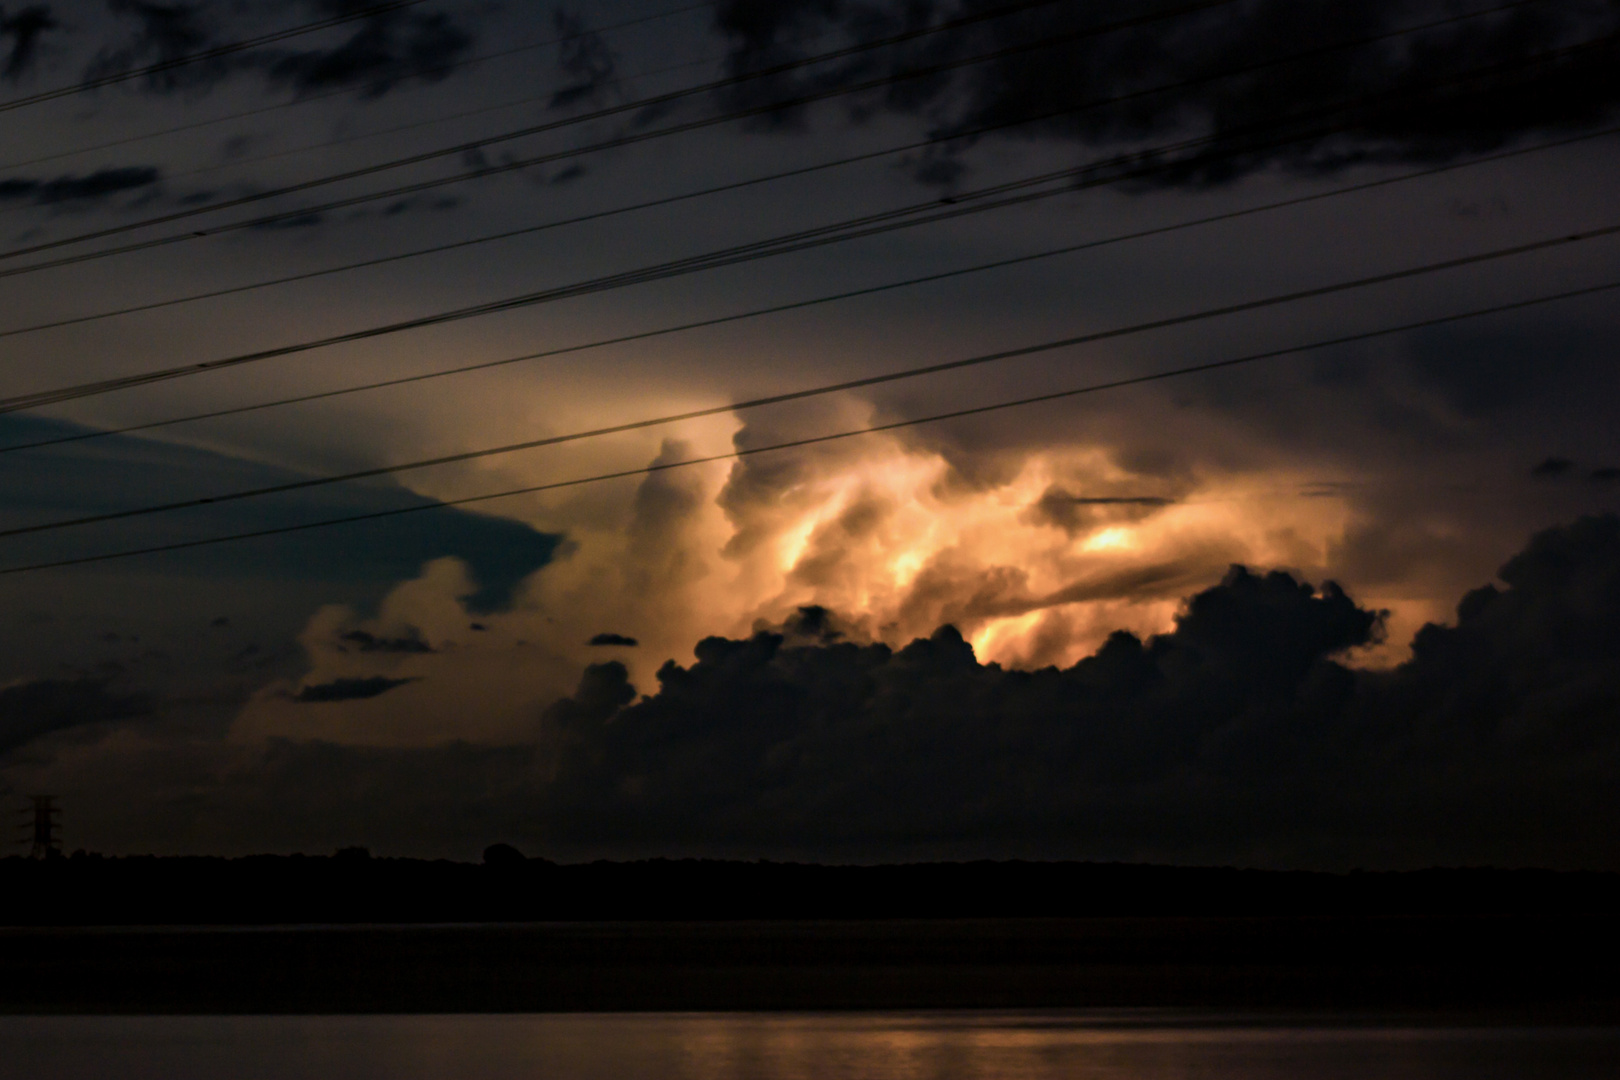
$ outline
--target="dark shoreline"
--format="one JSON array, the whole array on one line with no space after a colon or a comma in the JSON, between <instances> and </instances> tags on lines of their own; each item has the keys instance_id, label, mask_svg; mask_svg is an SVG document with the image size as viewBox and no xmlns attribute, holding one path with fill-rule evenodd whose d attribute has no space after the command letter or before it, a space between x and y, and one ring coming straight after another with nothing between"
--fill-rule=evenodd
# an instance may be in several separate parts
<instances>
[{"instance_id":1,"label":"dark shoreline","mask_svg":"<svg viewBox=\"0 0 1620 1080\"><path fill-rule=\"evenodd\" d=\"M1620 916L1620 874L1484 868L1335 873L1127 864L1022 861L849 865L666 859L560 864L516 854L482 864L372 857L357 849L332 856L256 856L241 858L79 856L46 860L0 859L0 926L386 924L647 920L655 921L1081 918L1595 916Z\"/></svg>"},{"instance_id":2,"label":"dark shoreline","mask_svg":"<svg viewBox=\"0 0 1620 1080\"><path fill-rule=\"evenodd\" d=\"M370 858L355 850L327 857L0 859L0 930L0 1013L389 1013L1192 1007L1196 1008L1453 1011L1620 1020L1620 875L1483 869L1333 874L1109 864L1013 862L848 866L690 860L560 865L508 851L484 864Z\"/></svg>"},{"instance_id":3,"label":"dark shoreline","mask_svg":"<svg viewBox=\"0 0 1620 1080\"><path fill-rule=\"evenodd\" d=\"M1495 1016L1506 1022L1620 1024L1620 956L1608 917L1403 917L999 919L547 923L419 926L31 928L0 930L0 1014L466 1013L600 1011L821 1011L890 1009L1193 1008L1386 1011Z\"/></svg>"}]
</instances>

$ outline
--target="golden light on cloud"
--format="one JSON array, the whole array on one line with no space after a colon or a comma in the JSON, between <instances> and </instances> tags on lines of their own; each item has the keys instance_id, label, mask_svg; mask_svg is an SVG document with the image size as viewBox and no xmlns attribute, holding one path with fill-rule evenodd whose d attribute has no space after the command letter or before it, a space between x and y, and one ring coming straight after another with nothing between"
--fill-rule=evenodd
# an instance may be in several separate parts
<instances>
[{"instance_id":1,"label":"golden light on cloud","mask_svg":"<svg viewBox=\"0 0 1620 1080\"><path fill-rule=\"evenodd\" d=\"M1130 530L1120 527L1111 527L1100 530L1085 541L1081 549L1087 552L1116 551L1126 551L1133 547L1133 536Z\"/></svg>"},{"instance_id":2,"label":"golden light on cloud","mask_svg":"<svg viewBox=\"0 0 1620 1080\"><path fill-rule=\"evenodd\" d=\"M367 713L366 721L341 727L419 742L445 693L487 698L489 681L518 681L535 702L570 692L584 664L610 658L625 661L638 688L651 692L664 661L689 662L694 644L710 634L737 637L784 624L801 606L825 607L848 637L900 646L949 622L963 632L983 661L1018 667L1074 664L1120 628L1142 635L1169 630L1182 598L1217 581L1231 563L1290 568L1318 581L1351 520L1343 499L1300 496L1310 478L1280 474L1142 476L1119 465L1105 447L1077 445L1028 451L991 483L965 483L941 451L892 436L876 436L802 451L651 474L635 486L589 491L587 513L575 499L561 499L528 515L535 526L568 535L559 559L532 577L513 610L488 617L486 632L467 634L450 589L467 589L440 569L405 587L377 620L342 624L395 635L408 625L435 632L452 646L389 668L416 680L388 693L388 709L366 702L321 708ZM330 612L305 638L312 657L325 656L308 680L359 676L367 658L319 650L336 625ZM255 709L254 733L294 735L272 716L297 712L285 688ZM609 652L586 644L602 631L638 638L640 647ZM702 449L667 442L657 460L678 460L709 450L713 430L702 433ZM498 726L516 736L524 725L510 712ZM507 658L520 642L525 660L514 669ZM459 692L452 686L468 677L482 681Z\"/></svg>"}]
</instances>

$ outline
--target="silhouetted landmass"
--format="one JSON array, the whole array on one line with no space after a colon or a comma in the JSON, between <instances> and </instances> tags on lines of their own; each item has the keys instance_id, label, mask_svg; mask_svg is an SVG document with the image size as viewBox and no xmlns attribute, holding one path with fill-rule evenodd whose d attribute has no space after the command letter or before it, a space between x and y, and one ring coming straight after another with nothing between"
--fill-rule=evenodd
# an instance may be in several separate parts
<instances>
[{"instance_id":1,"label":"silhouetted landmass","mask_svg":"<svg viewBox=\"0 0 1620 1080\"><path fill-rule=\"evenodd\" d=\"M1344 875L1162 866L1016 862L857 866L664 860L560 865L496 844L478 864L375 858L355 847L328 857L7 859L0 870L0 1012L352 1012L1166 1006L1510 1010L1517 1015L1611 1022L1620 1015L1620 946L1612 930L1620 905L1620 875L1478 869Z\"/></svg>"},{"instance_id":2,"label":"silhouetted landmass","mask_svg":"<svg viewBox=\"0 0 1620 1080\"><path fill-rule=\"evenodd\" d=\"M1620 874L1482 869L1340 874L1118 864L1013 861L857 866L705 860L656 860L562 865L495 844L482 864L372 857L359 847L328 856L257 856L235 859L77 856L49 861L0 859L0 926L408 923L456 923L498 921L805 919L1529 915L1620 915Z\"/></svg>"},{"instance_id":3,"label":"silhouetted landmass","mask_svg":"<svg viewBox=\"0 0 1620 1080\"><path fill-rule=\"evenodd\" d=\"M482 864L375 857L356 847L329 856L254 856L245 858L76 856L48 861L0 859L0 926L221 925L614 920L1352 916L1521 915L1620 915L1620 874L1484 869L1328 873L1063 862L988 862L853 866L707 860L656 860L562 865L495 844Z\"/></svg>"}]
</instances>

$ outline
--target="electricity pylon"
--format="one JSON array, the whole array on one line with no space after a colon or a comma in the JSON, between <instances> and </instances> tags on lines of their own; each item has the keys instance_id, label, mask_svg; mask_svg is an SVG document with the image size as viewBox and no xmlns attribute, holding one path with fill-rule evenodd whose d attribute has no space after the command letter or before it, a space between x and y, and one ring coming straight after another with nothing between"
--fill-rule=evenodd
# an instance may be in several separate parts
<instances>
[{"instance_id":1,"label":"electricity pylon","mask_svg":"<svg viewBox=\"0 0 1620 1080\"><path fill-rule=\"evenodd\" d=\"M60 808L55 805L55 797L49 795L31 796L32 808L19 811L24 815L32 813L32 823L23 823L20 828L32 831L31 859L46 859L59 852L59 840L56 833L59 828ZM25 837L18 843L30 843Z\"/></svg>"}]
</instances>

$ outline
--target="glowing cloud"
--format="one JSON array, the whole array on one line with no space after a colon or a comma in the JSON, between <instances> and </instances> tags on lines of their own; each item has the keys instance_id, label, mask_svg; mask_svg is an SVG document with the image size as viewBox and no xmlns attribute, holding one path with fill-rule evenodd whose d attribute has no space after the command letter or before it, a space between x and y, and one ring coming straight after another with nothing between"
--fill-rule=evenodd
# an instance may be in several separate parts
<instances>
[{"instance_id":1,"label":"glowing cloud","mask_svg":"<svg viewBox=\"0 0 1620 1080\"><path fill-rule=\"evenodd\" d=\"M376 699L299 708L294 686L262 695L239 732L389 743L454 738L517 741L530 735L530 709L571 691L580 669L601 657L587 643L607 624L642 643L624 660L637 687L652 688L658 667L670 658L685 661L701 638L783 625L800 607L817 606L833 612L840 634L899 646L948 622L962 631L985 661L1020 667L1073 664L1119 628L1145 634L1168 630L1182 596L1219 578L1234 561L1319 575L1350 517L1340 500L1298 497L1304 477L1204 475L1166 481L1124 469L1103 447L1077 445L1028 451L995 483L964 484L940 450L889 435L735 462L653 473L630 491L595 492L589 515L568 499L532 512L533 524L569 534L558 560L531 577L512 611L480 618L487 630L469 635L457 597L473 589L453 566L443 565L398 591L377 620L361 625L347 612L327 612L304 635L314 668L301 685L362 678L412 679ZM393 635L421 630L438 651L388 656L344 650L345 634ZM654 461L682 461L698 451L671 439ZM497 699L499 718L471 715ZM463 715L453 726L434 716Z\"/></svg>"}]
</instances>

